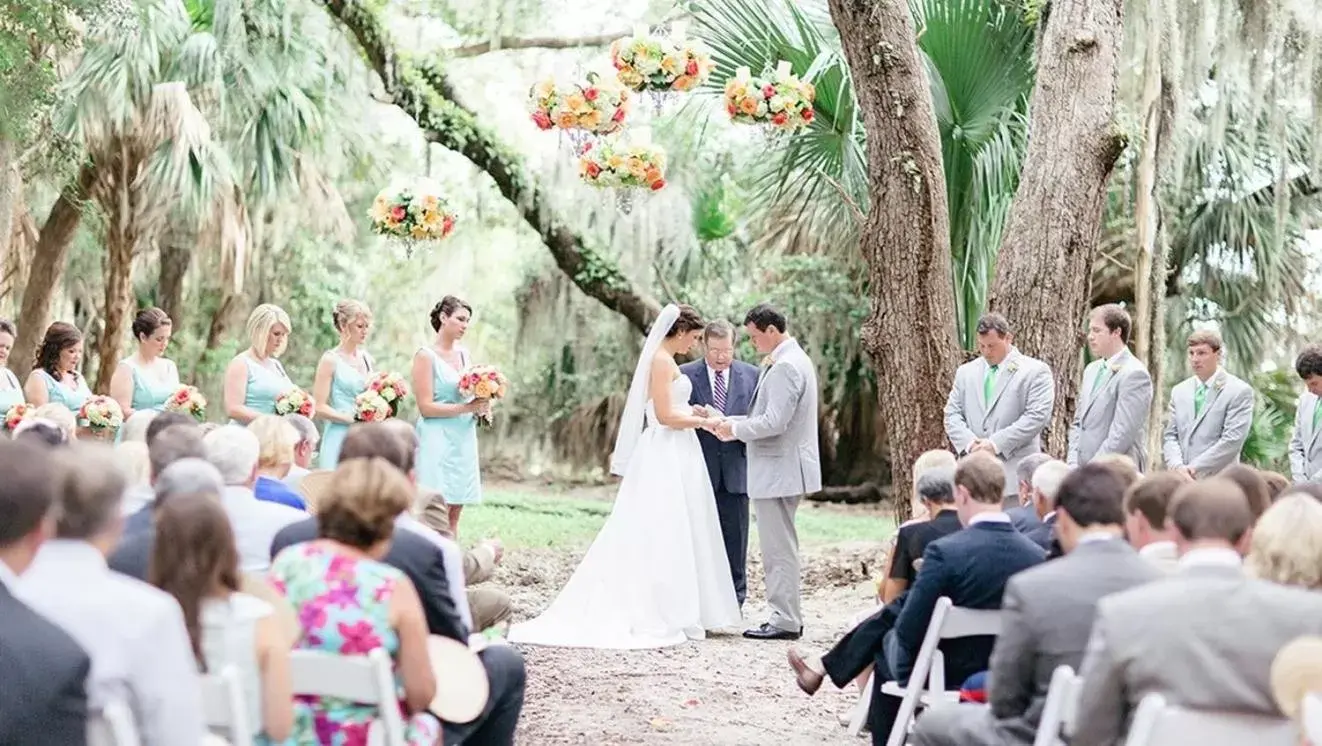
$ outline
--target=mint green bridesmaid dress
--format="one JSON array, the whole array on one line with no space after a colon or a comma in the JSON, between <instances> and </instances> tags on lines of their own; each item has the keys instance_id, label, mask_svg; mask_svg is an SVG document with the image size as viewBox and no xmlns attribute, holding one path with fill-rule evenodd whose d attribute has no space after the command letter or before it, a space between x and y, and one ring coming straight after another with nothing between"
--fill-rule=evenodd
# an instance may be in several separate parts
<instances>
[{"instance_id":1,"label":"mint green bridesmaid dress","mask_svg":"<svg viewBox=\"0 0 1322 746\"><path fill-rule=\"evenodd\" d=\"M247 379L244 406L261 414L276 414L276 398L295 387L278 360L272 359L276 367L274 371L261 364L244 354L243 358L247 368ZM238 424L236 420L231 419L230 424Z\"/></svg>"},{"instance_id":2,"label":"mint green bridesmaid dress","mask_svg":"<svg viewBox=\"0 0 1322 746\"><path fill-rule=\"evenodd\" d=\"M367 388L367 377L346 361L339 353L334 353L336 364L331 383L329 405L338 412L352 415L355 411L355 398ZM320 469L333 469L337 466L340 449L347 432L349 425L329 421L325 426L320 443L318 465ZM364 353L364 359L370 375L372 367L371 358Z\"/></svg>"}]
</instances>

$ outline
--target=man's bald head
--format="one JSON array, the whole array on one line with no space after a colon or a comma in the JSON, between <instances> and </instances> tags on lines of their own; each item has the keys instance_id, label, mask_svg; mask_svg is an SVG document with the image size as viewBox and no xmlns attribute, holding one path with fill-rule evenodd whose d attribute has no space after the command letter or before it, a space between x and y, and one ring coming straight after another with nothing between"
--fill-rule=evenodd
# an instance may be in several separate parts
<instances>
[{"instance_id":1,"label":"man's bald head","mask_svg":"<svg viewBox=\"0 0 1322 746\"><path fill-rule=\"evenodd\" d=\"M1197 542L1223 542L1238 549L1254 523L1252 511L1242 489L1230 479L1216 477L1183 485L1173 496L1169 513L1180 538L1187 544Z\"/></svg>"}]
</instances>

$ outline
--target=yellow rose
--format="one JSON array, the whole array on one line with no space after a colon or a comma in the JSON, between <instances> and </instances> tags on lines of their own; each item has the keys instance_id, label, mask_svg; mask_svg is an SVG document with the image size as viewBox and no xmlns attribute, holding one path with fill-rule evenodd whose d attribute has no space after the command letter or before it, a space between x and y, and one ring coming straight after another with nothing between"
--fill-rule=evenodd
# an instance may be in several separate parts
<instances>
[{"instance_id":1,"label":"yellow rose","mask_svg":"<svg viewBox=\"0 0 1322 746\"><path fill-rule=\"evenodd\" d=\"M738 102L738 107L740 111L747 115L754 115L757 111L759 102L752 98L744 98Z\"/></svg>"},{"instance_id":2,"label":"yellow rose","mask_svg":"<svg viewBox=\"0 0 1322 746\"><path fill-rule=\"evenodd\" d=\"M375 222L382 222L386 221L390 214L390 208L388 202L382 197L378 197L372 205L369 211L369 217Z\"/></svg>"},{"instance_id":3,"label":"yellow rose","mask_svg":"<svg viewBox=\"0 0 1322 746\"><path fill-rule=\"evenodd\" d=\"M576 115L570 112L561 112L557 114L556 121L556 125L562 129L571 129L575 127L577 122L577 118Z\"/></svg>"},{"instance_id":4,"label":"yellow rose","mask_svg":"<svg viewBox=\"0 0 1322 746\"><path fill-rule=\"evenodd\" d=\"M624 158L617 154L611 154L606 160L606 164L607 168L614 170L620 169L624 164Z\"/></svg>"},{"instance_id":5,"label":"yellow rose","mask_svg":"<svg viewBox=\"0 0 1322 746\"><path fill-rule=\"evenodd\" d=\"M683 64L680 59L672 55L664 55L661 61L660 67L662 71L670 75L677 75L683 68Z\"/></svg>"},{"instance_id":6,"label":"yellow rose","mask_svg":"<svg viewBox=\"0 0 1322 746\"><path fill-rule=\"evenodd\" d=\"M415 239L422 239L427 238L428 234L427 228L421 225L414 225L410 230L410 235Z\"/></svg>"},{"instance_id":7,"label":"yellow rose","mask_svg":"<svg viewBox=\"0 0 1322 746\"><path fill-rule=\"evenodd\" d=\"M586 113L581 115L579 119L581 126L593 130L597 129L602 124L602 116L600 111L594 109Z\"/></svg>"},{"instance_id":8,"label":"yellow rose","mask_svg":"<svg viewBox=\"0 0 1322 746\"><path fill-rule=\"evenodd\" d=\"M566 97L565 102L566 108L573 112L578 113L591 109L591 107L585 98L579 93L574 93Z\"/></svg>"},{"instance_id":9,"label":"yellow rose","mask_svg":"<svg viewBox=\"0 0 1322 746\"><path fill-rule=\"evenodd\" d=\"M553 80L547 79L536 84L534 91L534 96L541 101L551 97L555 91L555 86Z\"/></svg>"}]
</instances>

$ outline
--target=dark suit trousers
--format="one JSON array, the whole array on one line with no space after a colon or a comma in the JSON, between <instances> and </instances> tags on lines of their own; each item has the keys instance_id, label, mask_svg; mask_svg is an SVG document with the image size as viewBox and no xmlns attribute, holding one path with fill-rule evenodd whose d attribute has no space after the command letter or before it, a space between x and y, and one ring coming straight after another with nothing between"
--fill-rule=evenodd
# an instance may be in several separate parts
<instances>
[{"instance_id":1,"label":"dark suit trousers","mask_svg":"<svg viewBox=\"0 0 1322 746\"><path fill-rule=\"evenodd\" d=\"M874 666L873 677L874 686L869 712L869 725L873 734L873 744L884 744L898 713L900 700L881 693L881 683L894 679L889 659L896 655L899 646L892 629L898 615L898 602L892 602L845 634L822 658L823 666L832 682L839 688L844 688L869 665Z\"/></svg>"},{"instance_id":2,"label":"dark suit trousers","mask_svg":"<svg viewBox=\"0 0 1322 746\"><path fill-rule=\"evenodd\" d=\"M746 563L749 529L749 499L747 494L729 493L722 490L715 493L716 506L725 550L729 564L738 603L742 606L746 597Z\"/></svg>"},{"instance_id":3,"label":"dark suit trousers","mask_svg":"<svg viewBox=\"0 0 1322 746\"><path fill-rule=\"evenodd\" d=\"M489 701L480 716L472 722L463 724L443 723L443 743L447 746L512 746L518 721L524 701L526 673L523 657L513 648L506 645L497 645L486 648L478 654L485 668L490 688Z\"/></svg>"}]
</instances>

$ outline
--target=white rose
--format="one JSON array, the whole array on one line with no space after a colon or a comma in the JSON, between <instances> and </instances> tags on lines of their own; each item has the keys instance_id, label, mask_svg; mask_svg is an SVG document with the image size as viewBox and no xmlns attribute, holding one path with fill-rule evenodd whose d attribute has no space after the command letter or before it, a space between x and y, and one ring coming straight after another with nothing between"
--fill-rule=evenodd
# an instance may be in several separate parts
<instances>
[{"instance_id":1,"label":"white rose","mask_svg":"<svg viewBox=\"0 0 1322 746\"><path fill-rule=\"evenodd\" d=\"M776 95L769 100L768 105L770 111L774 113L779 112L785 109L785 101L783 97Z\"/></svg>"}]
</instances>

